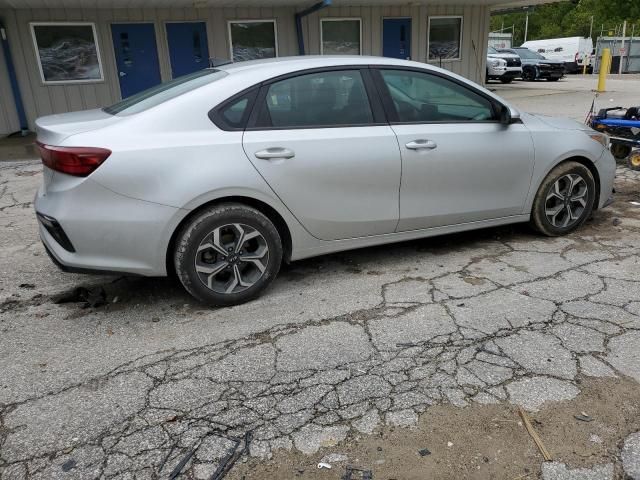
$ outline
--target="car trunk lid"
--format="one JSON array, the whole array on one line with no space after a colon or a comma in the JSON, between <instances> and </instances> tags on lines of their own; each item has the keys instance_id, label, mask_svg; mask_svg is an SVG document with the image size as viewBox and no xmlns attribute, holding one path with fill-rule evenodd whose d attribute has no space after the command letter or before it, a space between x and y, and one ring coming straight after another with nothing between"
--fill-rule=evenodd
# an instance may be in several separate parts
<instances>
[{"instance_id":1,"label":"car trunk lid","mask_svg":"<svg viewBox=\"0 0 640 480\"><path fill-rule=\"evenodd\" d=\"M36 120L36 124L37 140L44 144L57 146L62 145L65 139L72 135L89 131L104 127L118 122L122 120L120 117L109 114L100 109L99 109L51 115L40 118Z\"/></svg>"}]
</instances>

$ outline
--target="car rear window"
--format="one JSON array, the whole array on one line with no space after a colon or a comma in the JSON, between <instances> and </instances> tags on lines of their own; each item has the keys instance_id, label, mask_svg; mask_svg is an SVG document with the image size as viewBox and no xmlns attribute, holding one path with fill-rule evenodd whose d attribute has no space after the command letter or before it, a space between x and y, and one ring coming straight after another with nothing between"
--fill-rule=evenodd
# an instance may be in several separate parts
<instances>
[{"instance_id":1,"label":"car rear window","mask_svg":"<svg viewBox=\"0 0 640 480\"><path fill-rule=\"evenodd\" d=\"M134 95L103 109L106 113L114 115L131 115L146 110L178 96L220 79L228 75L228 73L220 70L212 69L204 69L172 80L155 86Z\"/></svg>"}]
</instances>

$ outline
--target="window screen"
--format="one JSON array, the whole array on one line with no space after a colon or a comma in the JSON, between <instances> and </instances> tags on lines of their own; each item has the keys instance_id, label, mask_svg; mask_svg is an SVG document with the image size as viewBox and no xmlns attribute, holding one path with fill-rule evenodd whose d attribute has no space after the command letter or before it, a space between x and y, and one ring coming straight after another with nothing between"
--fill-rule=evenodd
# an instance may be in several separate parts
<instances>
[{"instance_id":1,"label":"window screen","mask_svg":"<svg viewBox=\"0 0 640 480\"><path fill-rule=\"evenodd\" d=\"M456 59L461 59L461 43L462 17L433 17L429 19L428 43L429 55L429 60Z\"/></svg>"},{"instance_id":2,"label":"window screen","mask_svg":"<svg viewBox=\"0 0 640 480\"><path fill-rule=\"evenodd\" d=\"M327 55L360 55L361 51L360 38L360 19L345 19L343 20L321 20L322 38L322 54Z\"/></svg>"},{"instance_id":3,"label":"window screen","mask_svg":"<svg viewBox=\"0 0 640 480\"><path fill-rule=\"evenodd\" d=\"M254 21L252 22L233 22L229 24L231 38L232 58L234 62L266 58L277 57L276 43L275 22L271 21Z\"/></svg>"}]
</instances>

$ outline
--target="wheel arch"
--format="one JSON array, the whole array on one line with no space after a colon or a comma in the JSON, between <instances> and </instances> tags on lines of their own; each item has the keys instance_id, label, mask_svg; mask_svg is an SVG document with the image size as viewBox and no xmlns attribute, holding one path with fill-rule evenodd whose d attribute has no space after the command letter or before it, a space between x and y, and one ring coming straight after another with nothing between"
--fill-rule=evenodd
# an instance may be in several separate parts
<instances>
[{"instance_id":1,"label":"wheel arch","mask_svg":"<svg viewBox=\"0 0 640 480\"><path fill-rule=\"evenodd\" d=\"M179 223L173 231L165 253L166 270L168 275L173 276L175 273L175 268L173 260L173 253L175 246L178 233L184 225L206 208L225 203L233 203L242 204L254 208L263 214L273 223L281 238L283 250L283 259L286 263L290 261L292 250L292 238L290 229L285 220L275 208L260 200L251 197L239 195L234 195L217 198L204 203L190 211Z\"/></svg>"},{"instance_id":2,"label":"wheel arch","mask_svg":"<svg viewBox=\"0 0 640 480\"><path fill-rule=\"evenodd\" d=\"M594 179L595 185L595 194L594 205L593 209L597 210L599 205L601 190L601 184L600 175L593 161L585 157L581 156L575 156L566 159L559 163L559 164L571 161L582 164L584 166L589 169Z\"/></svg>"},{"instance_id":3,"label":"wheel arch","mask_svg":"<svg viewBox=\"0 0 640 480\"><path fill-rule=\"evenodd\" d=\"M579 155L575 155L563 159L552 165L544 175L542 178L541 182L556 168L561 165L568 162L576 162L586 167L591 173L594 179L595 185L595 196L593 209L597 210L599 206L601 182L598 170L593 161L584 156Z\"/></svg>"}]
</instances>

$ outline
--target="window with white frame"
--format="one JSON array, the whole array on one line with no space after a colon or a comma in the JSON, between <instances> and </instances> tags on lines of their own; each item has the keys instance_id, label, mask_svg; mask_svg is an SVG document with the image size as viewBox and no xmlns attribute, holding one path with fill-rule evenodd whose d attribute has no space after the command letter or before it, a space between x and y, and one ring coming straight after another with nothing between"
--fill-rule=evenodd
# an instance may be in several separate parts
<instances>
[{"instance_id":1,"label":"window with white frame","mask_svg":"<svg viewBox=\"0 0 640 480\"><path fill-rule=\"evenodd\" d=\"M42 82L46 84L75 83L103 81L103 74L96 32L95 24L91 22L31 22L30 27Z\"/></svg>"},{"instance_id":2,"label":"window with white frame","mask_svg":"<svg viewBox=\"0 0 640 480\"><path fill-rule=\"evenodd\" d=\"M326 55L361 55L361 19L357 18L323 18L321 21L321 54Z\"/></svg>"},{"instance_id":3,"label":"window with white frame","mask_svg":"<svg viewBox=\"0 0 640 480\"><path fill-rule=\"evenodd\" d=\"M461 60L462 31L462 26L463 20L462 16L436 16L429 17L428 32L428 61L451 60Z\"/></svg>"},{"instance_id":4,"label":"window with white frame","mask_svg":"<svg viewBox=\"0 0 640 480\"><path fill-rule=\"evenodd\" d=\"M277 57L278 53L277 46L277 32L275 20L245 20L241 21L229 21L229 28L230 50L231 59L235 62L257 59Z\"/></svg>"}]
</instances>

